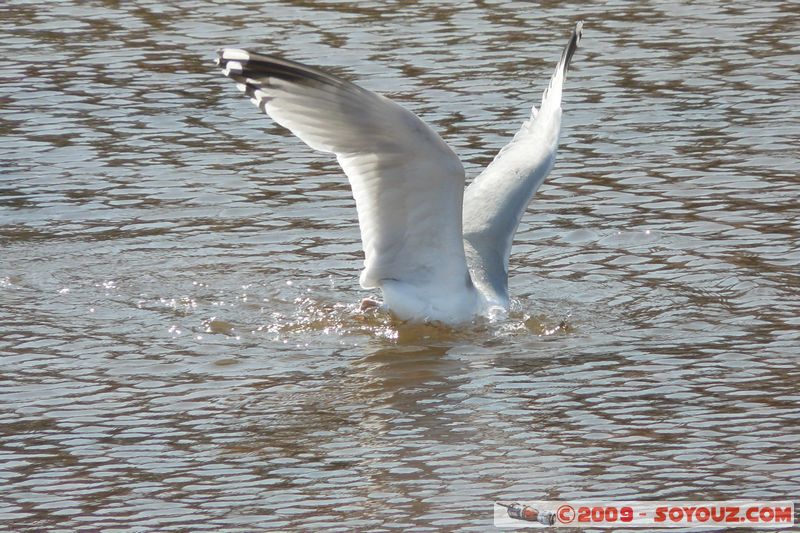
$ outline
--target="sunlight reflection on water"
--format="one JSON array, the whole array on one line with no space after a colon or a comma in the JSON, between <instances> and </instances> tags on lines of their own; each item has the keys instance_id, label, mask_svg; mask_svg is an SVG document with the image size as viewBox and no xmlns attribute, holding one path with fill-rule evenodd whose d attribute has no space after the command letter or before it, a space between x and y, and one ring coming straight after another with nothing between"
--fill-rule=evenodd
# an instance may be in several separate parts
<instances>
[{"instance_id":1,"label":"sunlight reflection on water","mask_svg":"<svg viewBox=\"0 0 800 533\"><path fill-rule=\"evenodd\" d=\"M784 498L800 490L798 452L800 313L797 134L800 129L796 66L797 7L791 2L607 3L380 3L376 2L96 3L11 2L0 19L10 74L0 81L0 162L0 351L4 366L0 391L0 523L18 532L51 529L239 531L315 528L350 530L401 528L486 530L495 499L578 498L677 499ZM486 165L538 99L575 18L586 20L584 39L568 79L560 160L522 221L511 260L512 309L507 319L458 330L397 324L381 313L360 313L358 279L362 258L352 198L335 160L313 152L255 111L211 65L215 48L231 45L267 50L326 68L400 101L436 128L461 157L470 177Z\"/></svg>"}]
</instances>

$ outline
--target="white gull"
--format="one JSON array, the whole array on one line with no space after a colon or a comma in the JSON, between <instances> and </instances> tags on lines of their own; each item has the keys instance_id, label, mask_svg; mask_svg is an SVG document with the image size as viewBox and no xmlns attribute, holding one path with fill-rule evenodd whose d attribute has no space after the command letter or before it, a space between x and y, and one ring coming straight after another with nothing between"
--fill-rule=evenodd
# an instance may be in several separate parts
<instances>
[{"instance_id":1,"label":"white gull","mask_svg":"<svg viewBox=\"0 0 800 533\"><path fill-rule=\"evenodd\" d=\"M581 38L582 22L577 23L541 101L540 109L532 108L531 116L485 170L465 189L465 173L460 160L439 135L416 115L387 98L318 69L289 60L240 49L226 48L218 52L217 64L259 108L314 149L335 154L350 183L356 205L365 259L360 281L363 288L381 288L385 306L397 319L418 322L439 322L454 325L470 321L479 316L493 316L508 310L508 262L513 238L528 203L554 165L561 126L561 101L563 85L570 62Z\"/></svg>"}]
</instances>

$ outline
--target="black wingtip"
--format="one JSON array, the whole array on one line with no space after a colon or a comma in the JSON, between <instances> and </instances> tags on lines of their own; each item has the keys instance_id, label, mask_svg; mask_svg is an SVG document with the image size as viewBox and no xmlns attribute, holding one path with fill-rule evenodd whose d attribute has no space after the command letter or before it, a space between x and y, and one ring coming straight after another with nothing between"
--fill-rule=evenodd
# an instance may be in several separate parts
<instances>
[{"instance_id":1,"label":"black wingtip","mask_svg":"<svg viewBox=\"0 0 800 533\"><path fill-rule=\"evenodd\" d=\"M248 78L255 78L272 77L289 81L299 84L308 84L331 85L349 88L351 84L346 81L320 69L279 57L242 49L224 48L217 51L217 66L223 69L223 74L238 81Z\"/></svg>"},{"instance_id":2,"label":"black wingtip","mask_svg":"<svg viewBox=\"0 0 800 533\"><path fill-rule=\"evenodd\" d=\"M582 37L582 33L583 21L578 21L574 28L570 39L562 55L561 61L565 74L569 69L570 64L573 56L578 47L579 44Z\"/></svg>"}]
</instances>

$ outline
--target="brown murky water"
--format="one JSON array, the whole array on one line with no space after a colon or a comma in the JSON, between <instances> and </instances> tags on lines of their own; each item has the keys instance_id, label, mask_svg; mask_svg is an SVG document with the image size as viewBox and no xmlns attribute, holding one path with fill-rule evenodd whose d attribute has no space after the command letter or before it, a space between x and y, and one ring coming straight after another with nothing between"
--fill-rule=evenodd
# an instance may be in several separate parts
<instances>
[{"instance_id":1,"label":"brown murky water","mask_svg":"<svg viewBox=\"0 0 800 533\"><path fill-rule=\"evenodd\" d=\"M800 495L800 160L800 29L796 2L573 2L569 3L311 2L12 2L1 7L0 174L0 527L15 531L250 531L305 528L352 530L487 529L495 499L620 498L630 499L789 498ZM437 127L475 176L537 103L571 27L581 17L586 27L565 94L565 126L559 162L524 218L511 262L512 316L502 323L458 331L399 329L385 318L359 316L361 252L353 202L335 161L313 152L262 116L213 67L214 50L223 45L250 46L328 68L397 99Z\"/></svg>"}]
</instances>

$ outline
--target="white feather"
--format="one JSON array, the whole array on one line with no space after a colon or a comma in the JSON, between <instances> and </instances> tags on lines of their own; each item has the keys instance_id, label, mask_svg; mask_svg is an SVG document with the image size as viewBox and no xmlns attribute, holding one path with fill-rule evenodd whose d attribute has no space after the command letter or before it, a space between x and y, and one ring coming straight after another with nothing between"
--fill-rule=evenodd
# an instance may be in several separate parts
<instances>
[{"instance_id":1,"label":"white feather","mask_svg":"<svg viewBox=\"0 0 800 533\"><path fill-rule=\"evenodd\" d=\"M508 254L515 229L527 203L553 164L560 125L560 100L563 78L577 40L574 34L556 70L538 117L535 113L480 177L470 186L464 199L464 170L457 156L431 128L415 115L389 99L321 71L293 62L238 49L223 49L217 62L255 104L314 149L334 153L350 182L357 209L365 260L360 279L363 288L381 288L385 306L401 320L439 321L455 325L508 304L506 281Z\"/></svg>"}]
</instances>

